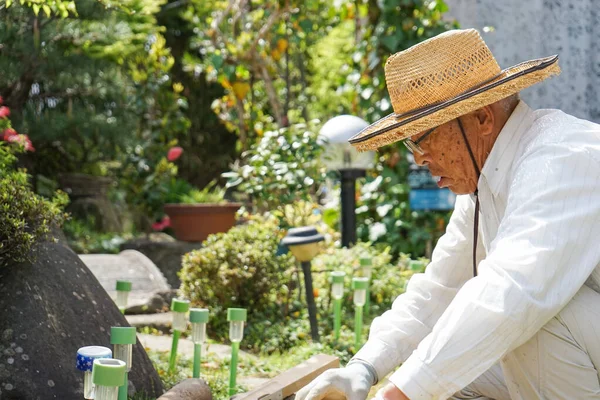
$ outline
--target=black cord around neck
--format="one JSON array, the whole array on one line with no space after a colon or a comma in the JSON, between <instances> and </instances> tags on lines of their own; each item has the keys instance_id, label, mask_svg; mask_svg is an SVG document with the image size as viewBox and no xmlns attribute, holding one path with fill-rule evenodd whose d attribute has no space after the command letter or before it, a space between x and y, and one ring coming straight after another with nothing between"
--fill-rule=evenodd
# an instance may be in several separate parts
<instances>
[{"instance_id":1,"label":"black cord around neck","mask_svg":"<svg viewBox=\"0 0 600 400\"><path fill-rule=\"evenodd\" d=\"M478 238L479 212L480 206L478 194L478 188L477 186L474 192L476 201L475 204L474 227L473 240L473 248L472 252L473 264L473 277L477 276L477 263L476 254ZM477 185L479 181L480 175L481 173L477 164L472 150L468 140L461 121L460 118L456 118L462 135L465 142L476 173Z\"/></svg>"}]
</instances>

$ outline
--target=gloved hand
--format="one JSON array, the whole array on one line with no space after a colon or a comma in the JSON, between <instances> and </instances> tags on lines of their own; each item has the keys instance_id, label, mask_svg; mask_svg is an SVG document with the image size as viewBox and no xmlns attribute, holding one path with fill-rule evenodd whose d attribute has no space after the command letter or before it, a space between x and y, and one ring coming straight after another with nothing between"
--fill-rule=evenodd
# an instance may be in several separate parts
<instances>
[{"instance_id":1,"label":"gloved hand","mask_svg":"<svg viewBox=\"0 0 600 400\"><path fill-rule=\"evenodd\" d=\"M358 363L352 363L343 368L327 370L309 384L296 393L295 400L365 400L375 379L370 370L364 364Z\"/></svg>"}]
</instances>

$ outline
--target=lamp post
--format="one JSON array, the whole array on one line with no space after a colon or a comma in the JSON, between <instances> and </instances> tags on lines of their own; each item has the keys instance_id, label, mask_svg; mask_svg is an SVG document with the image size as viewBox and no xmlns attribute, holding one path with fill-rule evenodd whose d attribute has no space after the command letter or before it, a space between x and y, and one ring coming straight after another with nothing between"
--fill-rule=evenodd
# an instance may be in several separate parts
<instances>
[{"instance_id":1,"label":"lamp post","mask_svg":"<svg viewBox=\"0 0 600 400\"><path fill-rule=\"evenodd\" d=\"M334 307L334 336L335 340L338 340L340 335L341 321L341 310L342 300L344 292L344 284L345 272L341 271L335 271L331 273L332 287L332 295Z\"/></svg>"},{"instance_id":2,"label":"lamp post","mask_svg":"<svg viewBox=\"0 0 600 400\"><path fill-rule=\"evenodd\" d=\"M119 386L118 393L118 400L127 400L128 392L128 373L132 367L132 354L133 346L136 342L136 329L133 327L111 327L111 342L114 346L114 358L125 362L126 366L125 379L124 384Z\"/></svg>"},{"instance_id":3,"label":"lamp post","mask_svg":"<svg viewBox=\"0 0 600 400\"><path fill-rule=\"evenodd\" d=\"M342 247L349 247L356 242L356 217L355 213L356 205L356 179L366 175L366 170L373 166L374 152L366 152L360 153L348 143L348 139L361 131L370 124L358 117L349 115L342 115L333 118L326 122L321 129L320 134L327 142L323 157L323 162L329 170L336 170L340 172L341 184L341 217Z\"/></svg>"},{"instance_id":4,"label":"lamp post","mask_svg":"<svg viewBox=\"0 0 600 400\"><path fill-rule=\"evenodd\" d=\"M92 380L92 373L93 363L95 359L106 358L112 358L112 352L109 348L101 346L87 346L78 349L76 366L79 370L84 372L84 399L94 399L94 388Z\"/></svg>"},{"instance_id":5,"label":"lamp post","mask_svg":"<svg viewBox=\"0 0 600 400\"><path fill-rule=\"evenodd\" d=\"M189 301L177 299L172 299L171 309L173 313L173 321L172 325L173 329L173 334L171 351L169 365L169 370L172 372L175 368L176 359L177 355L178 341L182 331L185 331L187 327L186 313L188 312L189 308Z\"/></svg>"},{"instance_id":6,"label":"lamp post","mask_svg":"<svg viewBox=\"0 0 600 400\"><path fill-rule=\"evenodd\" d=\"M237 365L240 342L242 341L244 332L244 323L247 318L247 310L240 308L228 308L228 320L230 324L229 336L232 343L232 353L230 367L229 396L235 395L237 390L236 385Z\"/></svg>"},{"instance_id":7,"label":"lamp post","mask_svg":"<svg viewBox=\"0 0 600 400\"><path fill-rule=\"evenodd\" d=\"M366 302L366 294L368 286L368 279L364 277L355 277L352 282L352 286L354 290L353 300L355 307L355 344L356 350L357 352L362 344L363 311L363 308Z\"/></svg>"},{"instance_id":8,"label":"lamp post","mask_svg":"<svg viewBox=\"0 0 600 400\"><path fill-rule=\"evenodd\" d=\"M201 347L206 339L206 327L209 317L209 313L208 309L191 308L190 311L190 317L192 336L192 340L194 344L193 376L195 378L199 378L200 374L201 352Z\"/></svg>"},{"instance_id":9,"label":"lamp post","mask_svg":"<svg viewBox=\"0 0 600 400\"><path fill-rule=\"evenodd\" d=\"M296 259L301 262L304 278L307 303L308 307L311 330L311 336L313 341L318 342L320 341L318 330L317 313L313 290L311 270L311 260L316 256L319 251L318 242L324 241L324 236L318 232L314 227L302 227L298 228L293 228L289 230L286 237L282 239L282 244L288 246L290 250Z\"/></svg>"},{"instance_id":10,"label":"lamp post","mask_svg":"<svg viewBox=\"0 0 600 400\"><path fill-rule=\"evenodd\" d=\"M117 292L116 303L118 307L122 314L124 314L127 307L129 293L132 289L132 284L130 281L118 280L116 283L116 290Z\"/></svg>"}]
</instances>

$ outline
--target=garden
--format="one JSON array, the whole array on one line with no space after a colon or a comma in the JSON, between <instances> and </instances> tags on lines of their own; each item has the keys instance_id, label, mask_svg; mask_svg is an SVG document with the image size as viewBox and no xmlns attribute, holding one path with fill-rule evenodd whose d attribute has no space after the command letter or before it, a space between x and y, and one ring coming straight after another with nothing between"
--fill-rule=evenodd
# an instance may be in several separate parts
<instances>
[{"instance_id":1,"label":"garden","mask_svg":"<svg viewBox=\"0 0 600 400\"><path fill-rule=\"evenodd\" d=\"M335 355L343 366L366 340L371 320L386 311L414 273L422 271L449 219L449 211L414 209L409 198L415 166L401 142L371 154L350 198L356 226L342 226L345 198L339 171L331 167L331 143L323 136L325 123L338 115L353 115L371 123L393 111L385 88L384 67L387 56L458 25L444 17L447 7L443 0L214 0L24 0L0 2L0 293L30 293L39 320L49 320L47 336L73 345L77 328L65 324L68 335L53 323L63 307L73 308L65 317L80 322L83 338L107 341L111 326L128 324L106 293L76 285L100 286L76 255L121 253L127 244L145 239L153 248L181 243L184 249L176 258L176 298L193 308L209 310L202 343L232 345L228 309L246 309L236 375L270 379L317 354ZM153 399L183 380L196 375L191 354L180 353L173 361L168 351L136 347L130 377L139 390L130 387L129 396L138 399ZM253 389L242 382L231 390L231 357L222 358L204 353L198 368L216 400ZM17 336L19 316L7 303L1 303L4 338L0 350L11 350L14 336L33 343L33 334ZM78 304L59 295L44 299L43 283L51 293L77 294ZM20 372L0 368L0 381L8 382ZM156 336L173 335L148 326L136 332ZM197 342L187 323L176 336ZM18 384L2 383L0 393L18 393ZM150 389L139 383L152 374L160 379ZM344 244L344 229L351 229L356 239ZM136 360L149 360L147 369L136 371ZM58 387L54 379L44 378L44 389ZM306 258L294 247L312 246ZM63 270L81 264L81 271Z\"/></svg>"}]
</instances>

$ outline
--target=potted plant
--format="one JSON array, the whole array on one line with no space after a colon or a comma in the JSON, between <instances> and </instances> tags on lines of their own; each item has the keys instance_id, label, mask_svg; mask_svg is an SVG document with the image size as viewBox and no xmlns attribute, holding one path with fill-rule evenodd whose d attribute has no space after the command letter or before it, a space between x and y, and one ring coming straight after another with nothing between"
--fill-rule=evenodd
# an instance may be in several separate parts
<instances>
[{"instance_id":1,"label":"potted plant","mask_svg":"<svg viewBox=\"0 0 600 400\"><path fill-rule=\"evenodd\" d=\"M235 214L242 205L239 203L230 203L225 198L225 189L216 187L216 181L212 181L208 186L201 190L197 189L193 189L187 194L180 196L180 202L165 204L164 209L165 213L169 216L171 226L177 239L190 242L199 242L203 241L211 234L225 232L235 225Z\"/></svg>"}]
</instances>

